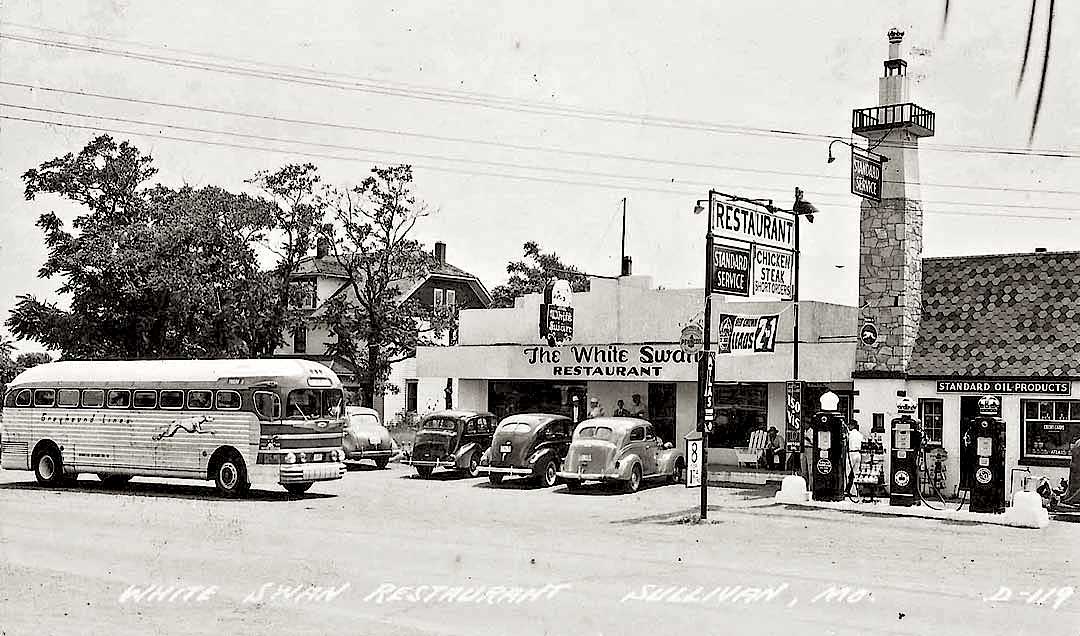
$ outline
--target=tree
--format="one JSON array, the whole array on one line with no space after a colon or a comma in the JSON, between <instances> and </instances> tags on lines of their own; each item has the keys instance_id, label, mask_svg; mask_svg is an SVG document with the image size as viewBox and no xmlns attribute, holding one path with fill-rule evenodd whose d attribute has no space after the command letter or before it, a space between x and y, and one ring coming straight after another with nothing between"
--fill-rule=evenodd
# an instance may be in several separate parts
<instances>
[{"instance_id":1,"label":"tree","mask_svg":"<svg viewBox=\"0 0 1080 636\"><path fill-rule=\"evenodd\" d=\"M402 297L412 284L426 275L429 259L419 243L409 237L417 221L428 214L427 206L416 199L412 191L413 176L411 166L404 165L382 168L376 166L360 185L341 193L334 214L334 223L324 226L322 231L347 276L347 293L337 295L325 302L321 319L334 337L327 347L328 354L345 359L361 372L364 404L371 406L375 396L383 393L392 364L414 355L417 346L434 345L452 320L446 311L426 309L417 301L405 301Z\"/></svg>"},{"instance_id":2,"label":"tree","mask_svg":"<svg viewBox=\"0 0 1080 636\"><path fill-rule=\"evenodd\" d=\"M292 280L302 258L312 249L328 207L326 193L315 165L308 164L288 164L275 171L260 171L248 182L256 185L273 198L275 205L273 209L273 228L281 238L280 243L269 248L279 257L274 269L272 292L275 302L266 320L278 327L273 342L265 342L261 348L266 356L272 354L279 344L283 333L301 324L305 318L297 303L302 292Z\"/></svg>"},{"instance_id":3,"label":"tree","mask_svg":"<svg viewBox=\"0 0 1080 636\"><path fill-rule=\"evenodd\" d=\"M40 215L37 224L44 232L49 255L38 277L63 279L58 291L71 297L68 309L28 296L20 296L6 323L14 335L63 352L65 358L243 357L269 354L281 336L280 325L274 322L272 279L260 271L254 247L275 224L273 203L244 194L233 194L216 187L171 189L163 186L147 187L146 183L156 172L151 159L126 142L118 144L106 135L92 140L79 154L53 159L23 174L27 201L43 193L55 194L81 204L84 209L68 230L55 212Z\"/></svg>"},{"instance_id":4,"label":"tree","mask_svg":"<svg viewBox=\"0 0 1080 636\"><path fill-rule=\"evenodd\" d=\"M532 293L543 292L547 283L556 278L568 279L574 292L589 291L589 278L574 266L566 265L555 252L544 253L536 242L530 241L523 244L524 260L509 262L505 270L510 276L506 283L492 289L493 307L505 308L513 306L516 298Z\"/></svg>"}]
</instances>

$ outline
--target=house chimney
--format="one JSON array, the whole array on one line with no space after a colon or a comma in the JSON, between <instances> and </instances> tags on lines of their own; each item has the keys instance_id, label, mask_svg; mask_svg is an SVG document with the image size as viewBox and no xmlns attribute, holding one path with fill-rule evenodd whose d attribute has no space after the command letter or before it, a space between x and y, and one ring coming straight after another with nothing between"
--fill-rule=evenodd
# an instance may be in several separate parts
<instances>
[{"instance_id":1,"label":"house chimney","mask_svg":"<svg viewBox=\"0 0 1080 636\"><path fill-rule=\"evenodd\" d=\"M632 256L623 256L622 261L621 276L632 276Z\"/></svg>"},{"instance_id":2,"label":"house chimney","mask_svg":"<svg viewBox=\"0 0 1080 636\"><path fill-rule=\"evenodd\" d=\"M324 237L318 237L316 244L316 257L320 259L325 258L329 255L330 247L329 240Z\"/></svg>"},{"instance_id":3,"label":"house chimney","mask_svg":"<svg viewBox=\"0 0 1080 636\"><path fill-rule=\"evenodd\" d=\"M440 264L446 264L446 244L440 241L436 241L434 245L434 256L436 261Z\"/></svg>"}]
</instances>

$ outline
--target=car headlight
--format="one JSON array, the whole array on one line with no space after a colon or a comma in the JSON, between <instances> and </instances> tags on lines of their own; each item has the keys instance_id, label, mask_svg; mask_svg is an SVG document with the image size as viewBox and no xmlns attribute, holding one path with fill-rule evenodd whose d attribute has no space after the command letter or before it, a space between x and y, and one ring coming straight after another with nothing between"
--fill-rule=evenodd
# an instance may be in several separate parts
<instances>
[{"instance_id":1,"label":"car headlight","mask_svg":"<svg viewBox=\"0 0 1080 636\"><path fill-rule=\"evenodd\" d=\"M283 461L287 464L292 464L296 462L296 458L295 453L289 452L284 455Z\"/></svg>"}]
</instances>

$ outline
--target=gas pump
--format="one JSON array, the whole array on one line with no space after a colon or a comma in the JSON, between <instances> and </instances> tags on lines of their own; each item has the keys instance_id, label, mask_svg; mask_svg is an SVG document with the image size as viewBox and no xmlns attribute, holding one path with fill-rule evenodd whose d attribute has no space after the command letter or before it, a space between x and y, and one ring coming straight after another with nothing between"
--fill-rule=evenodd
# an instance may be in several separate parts
<instances>
[{"instance_id":1,"label":"gas pump","mask_svg":"<svg viewBox=\"0 0 1080 636\"><path fill-rule=\"evenodd\" d=\"M919 483L918 456L921 450L921 426L918 420L912 417L916 410L917 406L914 400L905 397L898 400L896 406L898 416L891 421L891 456L890 495L889 502L891 506L912 506L920 501Z\"/></svg>"},{"instance_id":2,"label":"gas pump","mask_svg":"<svg viewBox=\"0 0 1080 636\"><path fill-rule=\"evenodd\" d=\"M969 511L973 512L1000 513L1005 512L1005 452L1004 445L1005 423L1000 417L1001 409L1000 400L994 396L983 396L979 401L979 415L975 420L973 428L975 462L973 478L971 483Z\"/></svg>"},{"instance_id":3,"label":"gas pump","mask_svg":"<svg viewBox=\"0 0 1080 636\"><path fill-rule=\"evenodd\" d=\"M846 422L844 416L836 410L822 410L814 414L810 422L812 430L812 452L808 469L813 473L812 486L812 495L814 500L825 501L843 500L846 483L847 470L846 459ZM821 400L823 409L827 406L825 395Z\"/></svg>"}]
</instances>

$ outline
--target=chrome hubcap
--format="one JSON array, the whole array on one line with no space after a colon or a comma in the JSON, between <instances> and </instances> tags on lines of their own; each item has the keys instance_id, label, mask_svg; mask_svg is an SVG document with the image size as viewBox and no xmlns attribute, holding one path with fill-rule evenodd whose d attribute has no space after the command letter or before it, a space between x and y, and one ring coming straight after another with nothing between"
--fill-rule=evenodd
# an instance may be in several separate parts
<instances>
[{"instance_id":1,"label":"chrome hubcap","mask_svg":"<svg viewBox=\"0 0 1080 636\"><path fill-rule=\"evenodd\" d=\"M553 485L555 481L556 476L556 472L554 464L549 464L545 474L546 480L547 485Z\"/></svg>"},{"instance_id":2,"label":"chrome hubcap","mask_svg":"<svg viewBox=\"0 0 1080 636\"><path fill-rule=\"evenodd\" d=\"M221 482L226 488L231 489L235 487L238 480L237 470L233 464L228 462L223 464L220 472Z\"/></svg>"},{"instance_id":3,"label":"chrome hubcap","mask_svg":"<svg viewBox=\"0 0 1080 636\"><path fill-rule=\"evenodd\" d=\"M55 462L51 456L45 455L39 460L39 472L45 480L51 480L56 474L56 466Z\"/></svg>"}]
</instances>

